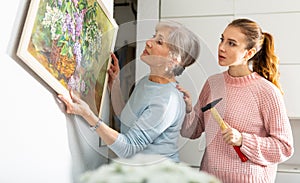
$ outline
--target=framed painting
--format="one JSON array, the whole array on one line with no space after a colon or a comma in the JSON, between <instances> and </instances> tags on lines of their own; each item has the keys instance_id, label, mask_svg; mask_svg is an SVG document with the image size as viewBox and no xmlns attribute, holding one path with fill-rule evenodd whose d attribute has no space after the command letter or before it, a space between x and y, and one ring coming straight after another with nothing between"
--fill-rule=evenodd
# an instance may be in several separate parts
<instances>
[{"instance_id":1,"label":"framed painting","mask_svg":"<svg viewBox=\"0 0 300 183\"><path fill-rule=\"evenodd\" d=\"M87 102L95 114L101 115L101 110L106 89L108 76L107 71L111 59L110 54L114 49L118 26L112 16L108 12L104 4L99 0L32 0L30 4L17 51L17 55L55 91L55 92L69 97L69 90L71 89L85 101Z\"/></svg>"}]
</instances>

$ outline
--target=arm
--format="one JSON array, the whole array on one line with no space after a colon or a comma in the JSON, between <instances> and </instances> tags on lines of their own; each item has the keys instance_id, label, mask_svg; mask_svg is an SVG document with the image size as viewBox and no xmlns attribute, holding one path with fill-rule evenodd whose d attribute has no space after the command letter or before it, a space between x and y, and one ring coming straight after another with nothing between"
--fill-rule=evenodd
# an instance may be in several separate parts
<instances>
[{"instance_id":1,"label":"arm","mask_svg":"<svg viewBox=\"0 0 300 183\"><path fill-rule=\"evenodd\" d=\"M171 104L167 101L165 96L160 96L163 98L153 98L152 103L148 106L146 108L138 119L133 127L129 130L127 134L121 134L116 131L108 126L104 123L101 123L99 127L96 130L97 133L108 146L120 157L129 157L133 155L147 147L151 143L169 127L174 120L176 115L172 115L179 113L176 110L179 103L174 100L170 100ZM71 101L69 101L67 97L60 95L57 96L66 104L66 112L72 114L81 115L86 121L90 126L96 126L99 119L90 109L88 105L82 100L76 96L70 90Z\"/></svg>"},{"instance_id":2,"label":"arm","mask_svg":"<svg viewBox=\"0 0 300 183\"><path fill-rule=\"evenodd\" d=\"M70 92L71 102L66 96L60 95L57 96L65 103L66 107L66 112L70 114L74 114L82 116L90 126L96 126L97 123L99 119L91 110L89 106L82 100L75 95L71 90ZM98 134L107 145L111 144L115 142L119 134L118 132L108 126L104 123L101 123L101 124L96 130Z\"/></svg>"},{"instance_id":3,"label":"arm","mask_svg":"<svg viewBox=\"0 0 300 183\"><path fill-rule=\"evenodd\" d=\"M208 81L206 81L200 94L197 102L195 106L191 109L191 98L189 93L181 87L179 86L177 87L180 91L184 93L184 99L186 103L186 113L184 121L182 127L181 132L180 130L182 136L185 137L192 139L195 139L201 136L202 132L204 132L205 129L204 124L204 118L203 114L201 110L201 107L203 107L205 102L208 101L210 90Z\"/></svg>"},{"instance_id":4,"label":"arm","mask_svg":"<svg viewBox=\"0 0 300 183\"><path fill-rule=\"evenodd\" d=\"M120 134L117 141L109 147L120 157L129 157L145 149L149 144L153 144L155 140L159 144L160 142L165 143L165 137L167 137L168 141L167 143L177 143L177 141L172 142L173 138L165 132L168 131L173 130L169 128L178 128L179 131L179 127L174 127L174 122L178 119L177 114L180 113L179 109L178 96L176 101L173 96L175 95L168 96L164 95L164 96L151 97L150 104L147 104L141 114L134 123L126 134ZM150 102L147 99L146 103ZM176 130L171 133L175 133ZM157 151L162 151L158 149Z\"/></svg>"},{"instance_id":5,"label":"arm","mask_svg":"<svg viewBox=\"0 0 300 183\"><path fill-rule=\"evenodd\" d=\"M269 98L265 99L261 107L265 128L268 134L265 138L254 134L242 133L242 145L241 149L251 161L264 166L271 164L278 163L285 161L290 157L291 157L294 151L293 143L293 139L292 132L290 124L286 111L284 103L282 96L279 91L268 95L263 96Z\"/></svg>"},{"instance_id":6,"label":"arm","mask_svg":"<svg viewBox=\"0 0 300 183\"><path fill-rule=\"evenodd\" d=\"M201 136L202 132L204 131L204 127L202 126L201 121L199 114L200 104L199 99L197 103L194 107L191 112L186 114L184 119L180 133L183 137L189 138L191 139L195 139Z\"/></svg>"},{"instance_id":7,"label":"arm","mask_svg":"<svg viewBox=\"0 0 300 183\"><path fill-rule=\"evenodd\" d=\"M125 105L125 102L122 95L120 86L119 73L120 73L119 62L116 56L112 52L111 56L113 60L113 62L110 67L108 71L109 76L108 83L109 90L111 94L111 100L113 109L116 115L119 117Z\"/></svg>"}]
</instances>

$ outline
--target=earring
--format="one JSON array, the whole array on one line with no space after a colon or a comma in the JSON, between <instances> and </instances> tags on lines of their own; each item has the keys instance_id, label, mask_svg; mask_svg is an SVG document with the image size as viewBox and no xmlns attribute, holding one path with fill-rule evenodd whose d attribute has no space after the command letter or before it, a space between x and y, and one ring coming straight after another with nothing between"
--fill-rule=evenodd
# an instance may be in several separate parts
<instances>
[{"instance_id":1,"label":"earring","mask_svg":"<svg viewBox=\"0 0 300 183\"><path fill-rule=\"evenodd\" d=\"M181 60L181 57L179 53L177 56L177 60L180 64Z\"/></svg>"}]
</instances>

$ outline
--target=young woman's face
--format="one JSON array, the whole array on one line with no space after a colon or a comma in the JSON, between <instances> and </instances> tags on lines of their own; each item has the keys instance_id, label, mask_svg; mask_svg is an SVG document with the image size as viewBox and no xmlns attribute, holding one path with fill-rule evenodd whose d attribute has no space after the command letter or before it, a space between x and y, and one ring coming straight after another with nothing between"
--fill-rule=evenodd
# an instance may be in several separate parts
<instances>
[{"instance_id":1,"label":"young woman's face","mask_svg":"<svg viewBox=\"0 0 300 183\"><path fill-rule=\"evenodd\" d=\"M248 51L246 48L246 36L241 32L240 28L231 26L228 26L224 31L222 35L221 36L221 40L219 44L218 51L218 61L220 66L235 66L248 63L247 62L246 55Z\"/></svg>"},{"instance_id":2,"label":"young woman's face","mask_svg":"<svg viewBox=\"0 0 300 183\"><path fill-rule=\"evenodd\" d=\"M170 50L167 43L167 38L169 33L169 29L165 28L159 30L157 30L154 36L150 39L146 41L145 49L141 55L141 59L147 64L150 66L157 67L163 67L168 63L170 56Z\"/></svg>"}]
</instances>

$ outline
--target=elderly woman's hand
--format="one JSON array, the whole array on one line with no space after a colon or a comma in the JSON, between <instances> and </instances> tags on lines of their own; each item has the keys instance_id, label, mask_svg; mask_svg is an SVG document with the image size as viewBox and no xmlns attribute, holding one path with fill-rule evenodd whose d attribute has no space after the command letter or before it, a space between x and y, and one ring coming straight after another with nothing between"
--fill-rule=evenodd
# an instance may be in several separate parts
<instances>
[{"instance_id":1,"label":"elderly woman's hand","mask_svg":"<svg viewBox=\"0 0 300 183\"><path fill-rule=\"evenodd\" d=\"M115 80L118 76L120 71L119 62L115 54L113 53L111 53L111 56L113 60L113 63L111 64L109 69L108 70L109 77L108 82L108 86L111 92L113 84Z\"/></svg>"},{"instance_id":2,"label":"elderly woman's hand","mask_svg":"<svg viewBox=\"0 0 300 183\"><path fill-rule=\"evenodd\" d=\"M67 99L67 97L60 94L59 93L58 98L62 100L65 103L66 107L66 112L70 114L73 114L80 115L85 118L89 117L92 113L91 109L90 108L87 103L82 100L74 94L72 90L70 90L70 93L71 101Z\"/></svg>"}]
</instances>

